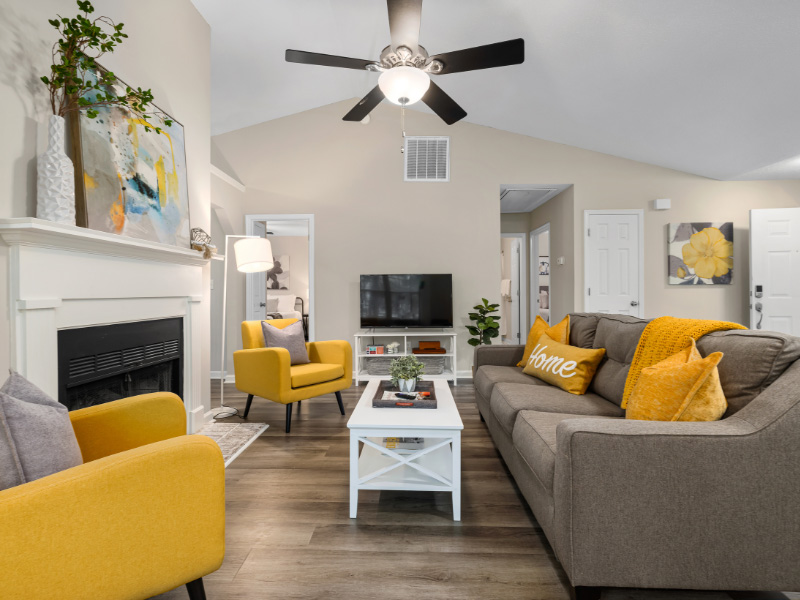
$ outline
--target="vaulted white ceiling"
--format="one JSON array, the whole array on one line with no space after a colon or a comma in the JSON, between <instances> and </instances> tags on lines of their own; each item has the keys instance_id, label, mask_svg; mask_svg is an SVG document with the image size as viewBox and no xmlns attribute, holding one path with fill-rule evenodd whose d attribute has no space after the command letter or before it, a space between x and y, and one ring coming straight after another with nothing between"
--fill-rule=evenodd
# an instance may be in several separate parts
<instances>
[{"instance_id":1,"label":"vaulted white ceiling","mask_svg":"<svg viewBox=\"0 0 800 600\"><path fill-rule=\"evenodd\" d=\"M526 63L511 67L438 76L435 81L467 111L466 121L718 179L800 179L800 0L424 0L420 42L432 54L521 37L526 41ZM192 0L212 28L212 130L218 134L346 99L363 97L377 82L377 73L285 63L284 51L288 48L375 60L389 40L386 4L379 0Z\"/></svg>"}]
</instances>

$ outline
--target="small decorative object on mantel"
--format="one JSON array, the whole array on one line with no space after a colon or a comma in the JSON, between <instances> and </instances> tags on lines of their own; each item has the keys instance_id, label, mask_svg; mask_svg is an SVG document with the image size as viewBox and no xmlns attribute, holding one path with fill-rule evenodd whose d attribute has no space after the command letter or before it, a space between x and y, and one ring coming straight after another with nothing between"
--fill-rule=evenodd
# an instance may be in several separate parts
<instances>
[{"instance_id":1,"label":"small decorative object on mantel","mask_svg":"<svg viewBox=\"0 0 800 600\"><path fill-rule=\"evenodd\" d=\"M499 304L490 304L487 299L482 298L482 304L475 305L473 308L475 312L469 312L469 319L475 322L475 325L468 325L467 328L470 335L475 336L467 341L471 346L487 345L491 345L493 338L498 337L499 333L499 321L501 317L493 314L498 312Z\"/></svg>"},{"instance_id":2,"label":"small decorative object on mantel","mask_svg":"<svg viewBox=\"0 0 800 600\"><path fill-rule=\"evenodd\" d=\"M733 222L720 223L699 222L697 223L674 223L669 225L668 240L668 271L669 285L716 285L732 283L733 263Z\"/></svg>"},{"instance_id":3,"label":"small decorative object on mantel","mask_svg":"<svg viewBox=\"0 0 800 600\"><path fill-rule=\"evenodd\" d=\"M421 376L425 369L424 365L414 355L407 355L391 361L390 372L392 384L398 386L401 392L414 392L417 381Z\"/></svg>"},{"instance_id":4,"label":"small decorative object on mantel","mask_svg":"<svg viewBox=\"0 0 800 600\"><path fill-rule=\"evenodd\" d=\"M72 225L76 225L74 165L65 152L65 121L63 117L56 115L52 115L49 120L48 133L48 149L37 158L37 201L36 218Z\"/></svg>"},{"instance_id":5,"label":"small decorative object on mantel","mask_svg":"<svg viewBox=\"0 0 800 600\"><path fill-rule=\"evenodd\" d=\"M92 18L94 7L90 1L77 0L81 14L71 18L57 17L48 21L60 35L53 47L53 62L48 75L40 77L49 92L51 108L56 119L51 119L51 147L60 145L66 117L68 154L75 166L72 170L64 165L63 158L59 157L60 168L54 168L46 152L41 159L38 180L37 216L66 222L64 215L73 215L72 222L82 226L185 247L189 246L188 201L182 127L152 105L152 91L125 85L110 71L101 68L95 60L112 51L128 37L123 31L123 24L104 16ZM72 184L63 181L72 172ZM54 190L60 190L56 205ZM163 140L155 142L149 134Z\"/></svg>"},{"instance_id":6,"label":"small decorative object on mantel","mask_svg":"<svg viewBox=\"0 0 800 600\"><path fill-rule=\"evenodd\" d=\"M206 259L210 259L213 255L217 253L217 247L211 243L211 236L202 229L200 228L193 228L191 231L191 245L192 249L203 252L203 257Z\"/></svg>"}]
</instances>

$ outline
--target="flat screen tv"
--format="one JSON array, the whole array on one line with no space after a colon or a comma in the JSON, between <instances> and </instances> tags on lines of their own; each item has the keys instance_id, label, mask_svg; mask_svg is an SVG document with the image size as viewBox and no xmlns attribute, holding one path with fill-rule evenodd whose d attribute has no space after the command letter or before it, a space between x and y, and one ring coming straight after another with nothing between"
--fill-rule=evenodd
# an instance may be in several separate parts
<instances>
[{"instance_id":1,"label":"flat screen tv","mask_svg":"<svg viewBox=\"0 0 800 600\"><path fill-rule=\"evenodd\" d=\"M385 274L383 275L360 275L360 319L362 328L448 328L453 326L452 274Z\"/></svg>"}]
</instances>

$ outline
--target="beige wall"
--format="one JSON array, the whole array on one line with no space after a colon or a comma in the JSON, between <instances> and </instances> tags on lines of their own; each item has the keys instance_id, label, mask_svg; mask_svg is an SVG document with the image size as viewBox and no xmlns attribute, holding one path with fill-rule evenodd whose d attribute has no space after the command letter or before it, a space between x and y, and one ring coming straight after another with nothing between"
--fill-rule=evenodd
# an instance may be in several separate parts
<instances>
[{"instance_id":1,"label":"beige wall","mask_svg":"<svg viewBox=\"0 0 800 600\"><path fill-rule=\"evenodd\" d=\"M369 126L343 122L341 118L354 104L352 99L215 137L215 142L247 188L242 203L244 213L315 213L317 226L317 339L349 339L358 328L358 277L363 272L453 272L456 327L460 335L460 370L467 371L473 358L464 327L467 311L482 295L496 302L499 298L500 265L497 257L501 225L498 203L500 183L573 182L574 223L572 249L562 248L564 278L573 277L572 291L575 308L582 309L582 215L585 208L647 208L654 198L672 198L674 208L666 213L646 212L646 311L649 316L668 313L739 320L745 316L747 209L798 205L800 182L722 182L463 122L449 128L433 115L409 111L405 125L409 135L451 135L451 181L447 183L403 183L399 130L399 110L384 103L374 111ZM702 289L666 289L666 258L664 224L669 221L734 220L737 234L735 286ZM567 293L556 300L562 313L570 301ZM570 232L561 231L561 244Z\"/></svg>"},{"instance_id":2,"label":"beige wall","mask_svg":"<svg viewBox=\"0 0 800 600\"><path fill-rule=\"evenodd\" d=\"M210 29L189 0L122 2L111 0L94 0L95 15L105 15L125 24L125 31L130 36L117 51L102 58L101 63L130 84L152 88L157 104L182 123L185 129L191 221L193 226L210 229L209 182L210 128ZM36 154L44 150L45 130L39 123L45 123L49 114L46 89L37 78L49 72L50 50L55 39L55 31L46 21L58 14L71 17L78 12L73 0L38 0L31 2L0 0L0 106L3 112L3 142L0 146L0 217L25 217L35 215ZM9 331L7 293L0 293L0 339L7 340ZM0 285L7 291L7 247L0 245ZM5 372L9 364L9 345L3 342L0 346L0 372ZM204 374L208 372L210 337L202 341ZM206 274L206 297L203 302L204 321L209 318L208 268ZM209 385L205 383L202 401L209 403Z\"/></svg>"}]
</instances>

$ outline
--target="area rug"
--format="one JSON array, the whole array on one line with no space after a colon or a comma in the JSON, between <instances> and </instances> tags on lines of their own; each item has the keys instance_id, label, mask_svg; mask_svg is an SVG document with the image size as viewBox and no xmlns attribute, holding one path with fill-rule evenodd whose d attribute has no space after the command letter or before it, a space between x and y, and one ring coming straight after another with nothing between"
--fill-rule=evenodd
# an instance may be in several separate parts
<instances>
[{"instance_id":1,"label":"area rug","mask_svg":"<svg viewBox=\"0 0 800 600\"><path fill-rule=\"evenodd\" d=\"M213 422L206 425L197 433L211 438L219 445L223 453L224 463L226 468L269 427L264 423L229 423Z\"/></svg>"}]
</instances>

